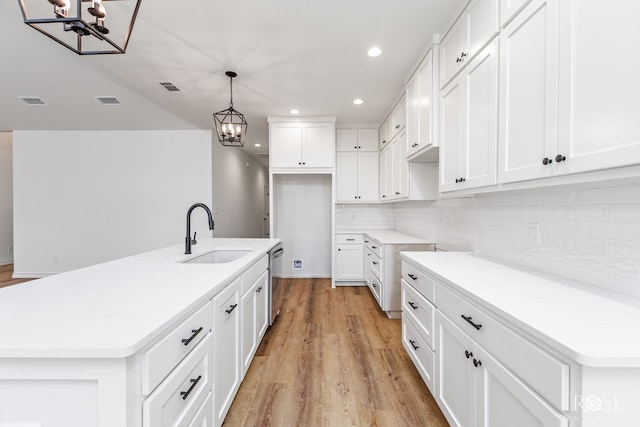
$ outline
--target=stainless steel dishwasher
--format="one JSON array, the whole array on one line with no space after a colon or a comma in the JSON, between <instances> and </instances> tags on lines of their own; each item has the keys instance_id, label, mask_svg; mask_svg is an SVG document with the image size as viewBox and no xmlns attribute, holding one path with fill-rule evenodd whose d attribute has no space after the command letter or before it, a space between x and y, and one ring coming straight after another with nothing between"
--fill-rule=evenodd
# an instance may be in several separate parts
<instances>
[{"instance_id":1,"label":"stainless steel dishwasher","mask_svg":"<svg viewBox=\"0 0 640 427\"><path fill-rule=\"evenodd\" d=\"M269 325L273 324L281 309L283 300L282 277L283 266L282 261L283 249L282 244L279 244L270 251L269 262L270 279L269 282L270 308L270 321Z\"/></svg>"}]
</instances>

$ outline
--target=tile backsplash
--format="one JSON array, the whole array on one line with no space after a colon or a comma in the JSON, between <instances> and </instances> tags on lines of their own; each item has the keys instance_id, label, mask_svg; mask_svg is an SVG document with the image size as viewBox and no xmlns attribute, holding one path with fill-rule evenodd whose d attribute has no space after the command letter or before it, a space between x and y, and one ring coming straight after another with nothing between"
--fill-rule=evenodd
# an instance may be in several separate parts
<instances>
[{"instance_id":1,"label":"tile backsplash","mask_svg":"<svg viewBox=\"0 0 640 427\"><path fill-rule=\"evenodd\" d=\"M466 198L445 199L429 202L403 202L391 204L351 205L336 205L336 229L363 228L393 228L404 233L432 239L437 243L449 243L475 250L502 260L563 276L640 298L640 178L595 183L484 194ZM532 241L531 224L540 224L540 243Z\"/></svg>"}]
</instances>

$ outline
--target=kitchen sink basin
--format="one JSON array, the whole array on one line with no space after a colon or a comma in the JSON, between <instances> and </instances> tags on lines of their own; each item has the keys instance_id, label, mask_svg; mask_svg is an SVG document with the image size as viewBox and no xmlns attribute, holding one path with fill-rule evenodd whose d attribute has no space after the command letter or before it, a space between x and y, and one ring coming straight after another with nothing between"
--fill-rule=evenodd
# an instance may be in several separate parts
<instances>
[{"instance_id":1,"label":"kitchen sink basin","mask_svg":"<svg viewBox=\"0 0 640 427\"><path fill-rule=\"evenodd\" d=\"M242 257L250 253L252 250L242 249L226 249L222 250L214 250L182 262L185 263L227 263L233 261Z\"/></svg>"}]
</instances>

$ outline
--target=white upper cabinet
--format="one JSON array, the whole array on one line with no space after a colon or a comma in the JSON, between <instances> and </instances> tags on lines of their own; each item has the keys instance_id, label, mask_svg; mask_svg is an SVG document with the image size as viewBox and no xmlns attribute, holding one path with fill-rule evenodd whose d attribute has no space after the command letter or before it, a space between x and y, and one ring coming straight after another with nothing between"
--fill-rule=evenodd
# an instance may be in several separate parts
<instances>
[{"instance_id":1,"label":"white upper cabinet","mask_svg":"<svg viewBox=\"0 0 640 427\"><path fill-rule=\"evenodd\" d=\"M374 128L350 128L337 130L337 140L336 197L338 202L373 202L378 201L378 130Z\"/></svg>"},{"instance_id":2,"label":"white upper cabinet","mask_svg":"<svg viewBox=\"0 0 640 427\"><path fill-rule=\"evenodd\" d=\"M337 129L336 133L337 135L336 139L337 151L378 151L378 129L372 128L345 128L343 129Z\"/></svg>"},{"instance_id":3,"label":"white upper cabinet","mask_svg":"<svg viewBox=\"0 0 640 427\"><path fill-rule=\"evenodd\" d=\"M331 169L335 168L335 120L329 120L301 122L288 122L269 117L270 127L269 143L270 147L270 169L276 169L280 168L289 169L293 168L300 169L316 168Z\"/></svg>"},{"instance_id":4,"label":"white upper cabinet","mask_svg":"<svg viewBox=\"0 0 640 427\"><path fill-rule=\"evenodd\" d=\"M504 183L552 176L556 173L554 159L557 154L558 86L558 0L534 0L504 28L500 37L500 87L499 118L499 182Z\"/></svg>"},{"instance_id":5,"label":"white upper cabinet","mask_svg":"<svg viewBox=\"0 0 640 427\"><path fill-rule=\"evenodd\" d=\"M404 93L380 128L380 140L379 149L381 150L385 147L398 135L400 131L405 129L407 121L407 116L406 97Z\"/></svg>"},{"instance_id":6,"label":"white upper cabinet","mask_svg":"<svg viewBox=\"0 0 640 427\"><path fill-rule=\"evenodd\" d=\"M618 0L604 2L593 0L560 0L559 118L558 149L554 155L559 155L558 174L564 174L636 164L640 163L640 79L637 74L640 67L640 27L636 22L640 12L640 1Z\"/></svg>"},{"instance_id":7,"label":"white upper cabinet","mask_svg":"<svg viewBox=\"0 0 640 427\"><path fill-rule=\"evenodd\" d=\"M497 144L498 88L498 41L497 37L471 62L464 69L442 92L442 142L440 150L441 179L440 188L441 192L491 185L496 183L497 175Z\"/></svg>"},{"instance_id":8,"label":"white upper cabinet","mask_svg":"<svg viewBox=\"0 0 640 427\"><path fill-rule=\"evenodd\" d=\"M437 150L428 150L438 146L437 122L438 122L439 101L436 77L438 73L438 59L439 45L435 45L425 58L408 85L406 93L407 99L407 154L410 160L426 157L424 160L437 161ZM427 152L435 153L433 158L428 158ZM423 155L416 155L416 153L426 153Z\"/></svg>"},{"instance_id":9,"label":"white upper cabinet","mask_svg":"<svg viewBox=\"0 0 640 427\"><path fill-rule=\"evenodd\" d=\"M440 88L444 86L497 34L499 29L499 19L498 0L472 0L467 6L442 41L441 45L440 72Z\"/></svg>"},{"instance_id":10,"label":"white upper cabinet","mask_svg":"<svg viewBox=\"0 0 640 427\"><path fill-rule=\"evenodd\" d=\"M500 0L500 26L503 27L527 4L528 4L530 0Z\"/></svg>"}]
</instances>

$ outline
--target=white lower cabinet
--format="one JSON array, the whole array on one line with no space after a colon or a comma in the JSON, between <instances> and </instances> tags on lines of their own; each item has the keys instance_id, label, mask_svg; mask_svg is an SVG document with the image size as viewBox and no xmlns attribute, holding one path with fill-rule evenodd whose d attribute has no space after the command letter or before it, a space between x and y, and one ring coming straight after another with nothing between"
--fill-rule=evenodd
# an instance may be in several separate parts
<instances>
[{"instance_id":1,"label":"white lower cabinet","mask_svg":"<svg viewBox=\"0 0 640 427\"><path fill-rule=\"evenodd\" d=\"M336 246L334 259L335 271L334 281L339 285L353 285L353 282L361 282L365 281L364 242L364 236L361 234L352 234L338 233L335 237Z\"/></svg>"},{"instance_id":2,"label":"white lower cabinet","mask_svg":"<svg viewBox=\"0 0 640 427\"><path fill-rule=\"evenodd\" d=\"M439 374L437 384L436 399L450 424L455 426L504 427L512 427L517 419L517 426L568 427L568 419L544 400L468 336L444 315L438 311L436 315L437 355L437 365L436 370Z\"/></svg>"},{"instance_id":3,"label":"white lower cabinet","mask_svg":"<svg viewBox=\"0 0 640 427\"><path fill-rule=\"evenodd\" d=\"M248 290L241 298L242 306L242 375L246 374L268 325L267 312L267 300L266 296L268 291L268 275L266 271Z\"/></svg>"}]
</instances>

